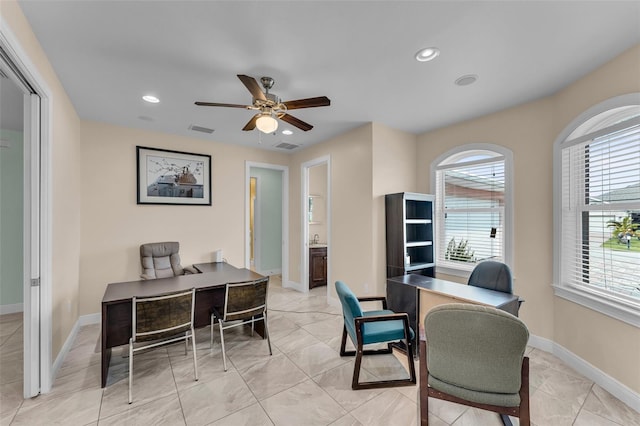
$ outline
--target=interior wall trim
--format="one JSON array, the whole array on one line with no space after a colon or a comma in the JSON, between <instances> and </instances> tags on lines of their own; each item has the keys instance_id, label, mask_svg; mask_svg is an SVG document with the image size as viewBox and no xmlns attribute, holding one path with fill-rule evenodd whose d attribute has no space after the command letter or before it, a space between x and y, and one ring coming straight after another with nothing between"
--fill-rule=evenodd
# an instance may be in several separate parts
<instances>
[{"instance_id":1,"label":"interior wall trim","mask_svg":"<svg viewBox=\"0 0 640 426\"><path fill-rule=\"evenodd\" d=\"M578 356L562 346L548 339L530 334L529 345L535 348L552 354L557 357L570 367L589 379L626 404L636 411L640 413L640 394L636 392L617 380Z\"/></svg>"},{"instance_id":2,"label":"interior wall trim","mask_svg":"<svg viewBox=\"0 0 640 426\"><path fill-rule=\"evenodd\" d=\"M20 312L23 312L23 303L19 303L15 304L12 304L0 305L0 315L9 314Z\"/></svg>"}]
</instances>

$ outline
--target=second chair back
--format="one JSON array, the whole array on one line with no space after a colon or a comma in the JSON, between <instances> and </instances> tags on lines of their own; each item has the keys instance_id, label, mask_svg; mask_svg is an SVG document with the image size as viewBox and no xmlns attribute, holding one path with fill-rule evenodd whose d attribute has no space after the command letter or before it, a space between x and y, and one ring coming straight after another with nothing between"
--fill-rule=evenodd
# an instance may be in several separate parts
<instances>
[{"instance_id":1,"label":"second chair back","mask_svg":"<svg viewBox=\"0 0 640 426\"><path fill-rule=\"evenodd\" d=\"M512 274L509 267L504 263L488 260L480 263L473 270L468 280L468 285L485 288L506 293L513 294Z\"/></svg>"}]
</instances>

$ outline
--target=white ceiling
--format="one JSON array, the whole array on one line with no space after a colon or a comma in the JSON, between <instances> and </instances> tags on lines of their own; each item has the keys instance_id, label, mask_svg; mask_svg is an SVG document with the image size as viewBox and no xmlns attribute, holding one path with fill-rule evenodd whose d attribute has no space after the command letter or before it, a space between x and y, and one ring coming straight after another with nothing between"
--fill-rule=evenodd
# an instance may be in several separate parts
<instances>
[{"instance_id":1,"label":"white ceiling","mask_svg":"<svg viewBox=\"0 0 640 426\"><path fill-rule=\"evenodd\" d=\"M281 141L309 146L371 121L416 134L479 116L552 94L640 42L640 1L632 1L300 1L46 1L22 0L18 1L81 118L121 125L269 149ZM240 130L255 112L238 109L194 106L194 101L249 104L252 97L235 75L271 76L276 80L272 92L287 100L327 95L332 101L329 107L291 111L292 115L315 126L311 131L284 136L279 131L291 127L282 122L276 135L262 134ZM436 45L442 53L434 62L418 63L413 56L420 48ZM478 74L478 82L463 88L453 82L464 74ZM216 129L210 136L187 129L191 124ZM142 95L152 93L162 100L153 106L141 100Z\"/></svg>"}]
</instances>

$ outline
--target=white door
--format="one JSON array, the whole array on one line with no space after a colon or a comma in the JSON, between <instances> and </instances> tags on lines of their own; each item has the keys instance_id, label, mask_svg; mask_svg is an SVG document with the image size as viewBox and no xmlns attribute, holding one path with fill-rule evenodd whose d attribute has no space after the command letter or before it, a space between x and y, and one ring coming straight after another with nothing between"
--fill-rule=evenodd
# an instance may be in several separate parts
<instances>
[{"instance_id":1,"label":"white door","mask_svg":"<svg viewBox=\"0 0 640 426\"><path fill-rule=\"evenodd\" d=\"M24 156L25 160L24 181L24 288L24 394L25 398L36 396L40 391L41 376L40 365L40 262L40 169L40 96L31 93L24 96Z\"/></svg>"},{"instance_id":2,"label":"white door","mask_svg":"<svg viewBox=\"0 0 640 426\"><path fill-rule=\"evenodd\" d=\"M3 117L0 121L0 128L11 130L16 142L22 145L23 169L22 195L22 269L23 346L23 393L25 398L37 396L41 389L41 379L40 280L40 264L41 234L40 199L41 165L40 161L41 135L40 98L5 51L0 47L0 77L3 85L1 102ZM15 89L9 92L7 85L11 85Z\"/></svg>"}]
</instances>

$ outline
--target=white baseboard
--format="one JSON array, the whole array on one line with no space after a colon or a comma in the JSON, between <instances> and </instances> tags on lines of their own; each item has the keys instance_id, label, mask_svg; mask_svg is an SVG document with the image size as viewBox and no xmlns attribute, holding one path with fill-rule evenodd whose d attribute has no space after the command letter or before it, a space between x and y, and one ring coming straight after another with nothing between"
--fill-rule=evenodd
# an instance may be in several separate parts
<instances>
[{"instance_id":1,"label":"white baseboard","mask_svg":"<svg viewBox=\"0 0 640 426\"><path fill-rule=\"evenodd\" d=\"M286 288L295 290L300 292L304 292L304 290L302 284L290 280L285 282L284 279L282 283L283 288Z\"/></svg>"},{"instance_id":2,"label":"white baseboard","mask_svg":"<svg viewBox=\"0 0 640 426\"><path fill-rule=\"evenodd\" d=\"M76 321L72 329L64 343L55 360L50 371L51 377L50 381L51 385L51 388L53 388L58 371L63 363L74 342L80 327L79 321Z\"/></svg>"},{"instance_id":3,"label":"white baseboard","mask_svg":"<svg viewBox=\"0 0 640 426\"><path fill-rule=\"evenodd\" d=\"M533 347L550 353L557 357L570 367L582 375L591 380L636 411L640 413L640 394L634 391L627 386L615 379L576 355L562 346L548 339L537 336L531 335L529 341L529 345Z\"/></svg>"},{"instance_id":4,"label":"white baseboard","mask_svg":"<svg viewBox=\"0 0 640 426\"><path fill-rule=\"evenodd\" d=\"M79 330L83 326L93 324L101 324L101 313L95 313L93 314L86 315L79 317L79 318L74 325L56 359L53 364L51 371L51 383L53 384L59 369L63 363L65 358L73 345Z\"/></svg>"},{"instance_id":5,"label":"white baseboard","mask_svg":"<svg viewBox=\"0 0 640 426\"><path fill-rule=\"evenodd\" d=\"M263 270L257 271L259 274L267 276L276 275L281 275L282 271L281 269L271 269L269 270Z\"/></svg>"},{"instance_id":6,"label":"white baseboard","mask_svg":"<svg viewBox=\"0 0 640 426\"><path fill-rule=\"evenodd\" d=\"M81 316L78 320L79 325L82 326L94 324L100 324L101 322L101 313L93 313L95 314L90 314Z\"/></svg>"},{"instance_id":7,"label":"white baseboard","mask_svg":"<svg viewBox=\"0 0 640 426\"><path fill-rule=\"evenodd\" d=\"M20 312L23 312L23 303L17 303L19 304L14 304L0 305L0 315L9 314Z\"/></svg>"}]
</instances>

